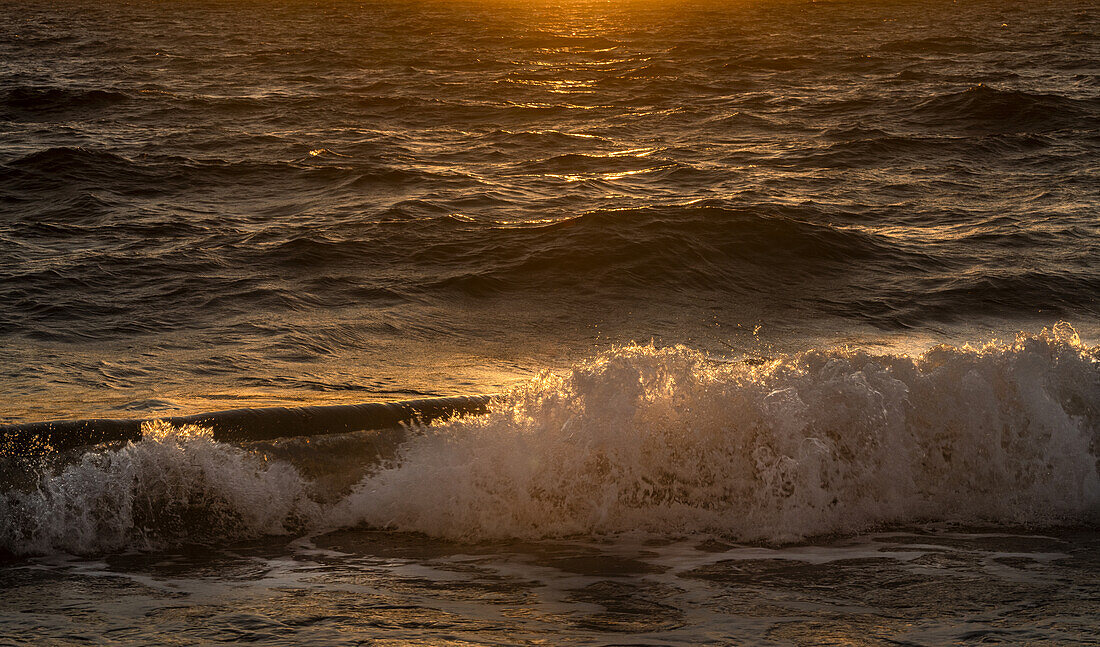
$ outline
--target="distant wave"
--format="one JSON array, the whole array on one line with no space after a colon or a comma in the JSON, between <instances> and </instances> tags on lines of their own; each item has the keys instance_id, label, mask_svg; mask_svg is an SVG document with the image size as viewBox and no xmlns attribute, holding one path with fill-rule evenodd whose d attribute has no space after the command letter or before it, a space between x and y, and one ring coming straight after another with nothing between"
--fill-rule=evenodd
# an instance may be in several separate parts
<instances>
[{"instance_id":1,"label":"distant wave","mask_svg":"<svg viewBox=\"0 0 1100 647\"><path fill-rule=\"evenodd\" d=\"M1100 118L1100 99L1076 99L1057 95L998 89L984 85L978 85L961 92L938 95L919 103L911 112L912 118L923 123L937 123L970 129L994 132L1039 132L1064 128L1080 127L1086 120Z\"/></svg>"},{"instance_id":2,"label":"distant wave","mask_svg":"<svg viewBox=\"0 0 1100 647\"><path fill-rule=\"evenodd\" d=\"M6 163L11 167L26 170L40 171L56 175L75 174L84 171L96 171L106 176L112 173L131 172L136 170L137 165L124 157L101 149L85 147L62 146L43 149L21 156Z\"/></svg>"},{"instance_id":3,"label":"distant wave","mask_svg":"<svg viewBox=\"0 0 1100 647\"><path fill-rule=\"evenodd\" d=\"M68 86L38 85L13 85L0 94L0 118L32 119L37 116L46 116L55 117L65 113L100 110L129 101L132 97L128 93L110 89L88 88L79 88Z\"/></svg>"},{"instance_id":4,"label":"distant wave","mask_svg":"<svg viewBox=\"0 0 1100 647\"><path fill-rule=\"evenodd\" d=\"M983 39L967 36L937 36L935 37L895 40L882 45L878 48L884 52L922 54L971 54L986 50L990 45Z\"/></svg>"},{"instance_id":5,"label":"distant wave","mask_svg":"<svg viewBox=\"0 0 1100 647\"><path fill-rule=\"evenodd\" d=\"M203 430L152 425L141 442L87 453L75 463L51 469L0 494L0 551L21 555L62 551L92 553L189 541L206 541L361 524L468 540L596 535L641 531L661 536L712 533L739 540L793 541L809 536L928 521L1005 525L1095 524L1100 521L1100 348L1084 346L1067 324L978 347L933 347L919 356L875 355L859 350L819 350L750 362L717 360L685 347L627 346L604 352L559 375L544 374L495 402L489 414L391 434L348 436L317 443L293 442L240 447L216 442Z\"/></svg>"},{"instance_id":6,"label":"distant wave","mask_svg":"<svg viewBox=\"0 0 1100 647\"><path fill-rule=\"evenodd\" d=\"M321 155L282 160L198 156L190 157L156 154L132 158L98 146L56 146L33 151L0 163L0 180L8 184L0 190L0 195L38 194L37 205L49 204L61 195L82 191L111 191L134 198L143 198L200 186L208 190L230 188L238 191L242 185L265 182L278 178L307 190L317 189L358 191L409 187L420 183L435 182L437 187L448 180L448 176L425 170L413 170L361 161L349 162L337 155Z\"/></svg>"},{"instance_id":7,"label":"distant wave","mask_svg":"<svg viewBox=\"0 0 1100 647\"><path fill-rule=\"evenodd\" d=\"M443 283L447 287L478 291L494 285L505 290L534 283L551 288L585 284L594 288L629 285L653 289L664 287L711 289L764 289L771 277L804 275L823 271L830 266L890 253L888 241L876 239L875 235L799 220L800 210L792 208L735 209L712 207L673 207L590 212L573 218L531 228L503 228L471 237L468 253L476 253L482 262L462 267ZM433 254L430 247L425 250L425 261Z\"/></svg>"}]
</instances>

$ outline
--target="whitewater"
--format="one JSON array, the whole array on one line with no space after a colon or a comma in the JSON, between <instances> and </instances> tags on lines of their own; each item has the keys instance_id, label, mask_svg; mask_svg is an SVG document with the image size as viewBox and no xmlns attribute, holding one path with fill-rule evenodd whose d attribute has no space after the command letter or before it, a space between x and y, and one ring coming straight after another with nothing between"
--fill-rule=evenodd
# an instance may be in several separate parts
<instances>
[{"instance_id":1,"label":"whitewater","mask_svg":"<svg viewBox=\"0 0 1100 647\"><path fill-rule=\"evenodd\" d=\"M708 533L732 541L784 544L824 535L839 535L944 521L963 526L1042 527L1097 524L1100 509L1100 347L1087 347L1067 323L1035 335L1021 334L1012 342L959 347L939 346L913 357L838 349L747 361L713 357L685 347L623 346L604 352L560 374L546 372L496 399L488 414L392 431L368 431L296 445L284 458L268 457L265 445L215 443L208 429L149 424L141 441L85 453L76 462L45 472L33 487L5 491L0 499L0 548L12 554L96 553L200 541L364 526L470 541L602 536L643 532L663 538ZM316 483L295 466L325 458L326 444L384 444L374 462L358 462L350 470L365 475L351 486L331 487L343 465L334 462Z\"/></svg>"}]
</instances>

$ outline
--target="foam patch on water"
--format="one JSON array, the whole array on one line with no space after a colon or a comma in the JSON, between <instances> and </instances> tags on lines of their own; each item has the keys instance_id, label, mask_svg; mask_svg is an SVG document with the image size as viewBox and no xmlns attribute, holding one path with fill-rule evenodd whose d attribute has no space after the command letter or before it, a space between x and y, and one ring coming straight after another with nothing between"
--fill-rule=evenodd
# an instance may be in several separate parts
<instances>
[{"instance_id":1,"label":"foam patch on water","mask_svg":"<svg viewBox=\"0 0 1100 647\"><path fill-rule=\"evenodd\" d=\"M875 355L859 350L814 351L780 358L760 366L716 361L686 347L629 346L605 352L562 375L545 374L507 396L490 415L427 428L406 444L397 459L361 482L355 492L327 512L330 525L365 524L464 539L528 538L641 530L663 534L714 532L744 540L786 541L824 533L853 532L877 526L928 520L1002 524L1095 523L1100 516L1100 362L1100 349L1086 347L1067 324L1037 335L1021 335L1012 342L960 348L938 346L918 356Z\"/></svg>"}]
</instances>

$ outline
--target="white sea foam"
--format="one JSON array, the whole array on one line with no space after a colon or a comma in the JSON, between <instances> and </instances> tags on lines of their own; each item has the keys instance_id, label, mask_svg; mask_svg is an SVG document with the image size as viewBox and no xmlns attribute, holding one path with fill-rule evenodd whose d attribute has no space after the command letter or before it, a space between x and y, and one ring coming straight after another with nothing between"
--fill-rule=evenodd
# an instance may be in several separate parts
<instances>
[{"instance_id":1,"label":"white sea foam","mask_svg":"<svg viewBox=\"0 0 1100 647\"><path fill-rule=\"evenodd\" d=\"M745 540L787 541L824 533L848 532L924 520L1007 525L1098 523L1100 514L1100 347L1088 348L1067 325L978 347L936 347L918 356L873 355L861 350L810 351L757 365L715 359L685 347L628 346L604 352L562 374L543 374L502 398L488 415L415 429L394 458L377 466L348 493L323 492L290 464L211 439L199 429L148 428L144 440L116 450L95 450L61 471L43 475L35 489L0 492L0 551L22 554L61 550L83 553L361 524L463 539L526 538L642 531L666 535L708 532Z\"/></svg>"},{"instance_id":2,"label":"white sea foam","mask_svg":"<svg viewBox=\"0 0 1100 647\"><path fill-rule=\"evenodd\" d=\"M356 490L327 514L332 525L365 524L467 539L552 536L644 530L659 533L715 532L742 539L786 540L917 520L955 520L968 523L1025 524L1094 523L1100 515L1100 367L1097 348L1086 348L1067 324L1037 335L1020 335L1014 342L961 348L936 347L918 356L874 355L858 350L814 351L781 358L761 366L716 362L691 349L629 346L604 353L562 375L545 375L508 395L490 416L430 427L406 444L396 461L362 481Z\"/></svg>"},{"instance_id":3,"label":"white sea foam","mask_svg":"<svg viewBox=\"0 0 1100 647\"><path fill-rule=\"evenodd\" d=\"M305 485L294 468L213 440L209 431L194 427L174 428L157 422L143 428L143 440L117 450L88 452L80 462L43 477L33 491L11 491L0 494L0 549L17 554L51 553L58 550L75 553L99 553L130 547L148 548L179 541L202 541L285 532L286 526L304 521L317 512L315 506L305 495Z\"/></svg>"}]
</instances>

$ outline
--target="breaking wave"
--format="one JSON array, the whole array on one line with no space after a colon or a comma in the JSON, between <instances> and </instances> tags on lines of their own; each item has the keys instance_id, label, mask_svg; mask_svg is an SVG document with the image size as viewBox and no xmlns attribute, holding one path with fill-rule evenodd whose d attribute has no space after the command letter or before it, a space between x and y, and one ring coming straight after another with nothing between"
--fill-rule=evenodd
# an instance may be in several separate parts
<instances>
[{"instance_id":1,"label":"breaking wave","mask_svg":"<svg viewBox=\"0 0 1100 647\"><path fill-rule=\"evenodd\" d=\"M143 440L117 449L88 452L76 463L41 477L31 490L16 489L0 494L0 553L35 554L61 551L81 554L107 552L127 548L158 548L168 544L225 540L287 531L315 512L315 504L305 495L305 483L292 465L282 462L268 462L263 456L214 441L209 431L194 427L177 428L155 424L145 428Z\"/></svg>"},{"instance_id":2,"label":"breaking wave","mask_svg":"<svg viewBox=\"0 0 1100 647\"><path fill-rule=\"evenodd\" d=\"M812 351L755 365L715 361L689 348L624 347L604 353L562 375L546 375L509 395L493 415L430 428L406 444L395 461L366 479L328 514L332 524L360 523L467 539L557 536L642 530L657 533L712 532L742 540L790 541L818 534L852 532L870 527L932 520L1016 525L1094 522L1100 513L1100 348L1085 348L1071 328L1064 325L1038 335L1022 335L1011 343L959 348L939 346L916 357L872 354L859 350Z\"/></svg>"},{"instance_id":3,"label":"breaking wave","mask_svg":"<svg viewBox=\"0 0 1100 647\"><path fill-rule=\"evenodd\" d=\"M929 521L1003 525L1096 524L1100 519L1100 347L1087 347L1066 323L1047 331L972 347L937 346L919 355L877 355L853 349L819 350L753 361L712 357L686 347L627 346L608 350L560 374L545 373L498 399L489 414L391 433L364 433L313 443L290 441L244 446L218 443L200 429L153 425L141 442L91 452L0 494L0 552L31 554L59 551L90 553L360 525L469 540L601 535L637 531L661 535L711 533L738 540L784 542L817 535Z\"/></svg>"}]
</instances>

